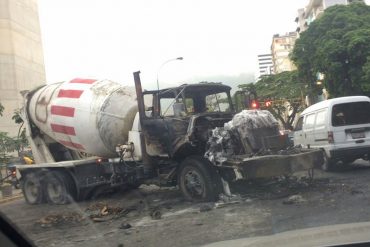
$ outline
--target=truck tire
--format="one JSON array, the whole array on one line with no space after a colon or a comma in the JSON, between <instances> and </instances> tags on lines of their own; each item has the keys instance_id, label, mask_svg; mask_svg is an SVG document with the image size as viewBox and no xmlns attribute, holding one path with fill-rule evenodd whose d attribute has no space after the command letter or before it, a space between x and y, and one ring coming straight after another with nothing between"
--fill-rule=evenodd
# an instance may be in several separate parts
<instances>
[{"instance_id":1,"label":"truck tire","mask_svg":"<svg viewBox=\"0 0 370 247\"><path fill-rule=\"evenodd\" d=\"M73 201L75 196L75 192L74 194L75 188L74 181L71 179L69 175L62 171L51 171L45 178L44 182L45 184L45 191L46 197L49 203L54 204L67 204Z\"/></svg>"},{"instance_id":2,"label":"truck tire","mask_svg":"<svg viewBox=\"0 0 370 247\"><path fill-rule=\"evenodd\" d=\"M24 196L27 203L32 204L39 204L43 202L44 200L44 194L43 187L40 180L40 176L36 176L36 174L32 173L26 174L22 182L22 191Z\"/></svg>"},{"instance_id":3,"label":"truck tire","mask_svg":"<svg viewBox=\"0 0 370 247\"><path fill-rule=\"evenodd\" d=\"M179 187L183 194L186 200L197 202L212 201L217 200L220 192L221 181L216 171L212 169L212 164L207 160L205 158L192 156L186 159L181 163L180 168L178 174L178 183Z\"/></svg>"}]
</instances>

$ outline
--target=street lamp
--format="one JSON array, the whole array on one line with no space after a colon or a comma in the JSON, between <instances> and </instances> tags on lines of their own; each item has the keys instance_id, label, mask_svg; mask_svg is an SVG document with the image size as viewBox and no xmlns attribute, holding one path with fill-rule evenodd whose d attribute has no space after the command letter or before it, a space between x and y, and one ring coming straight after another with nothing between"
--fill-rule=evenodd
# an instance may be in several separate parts
<instances>
[{"instance_id":1,"label":"street lamp","mask_svg":"<svg viewBox=\"0 0 370 247\"><path fill-rule=\"evenodd\" d=\"M166 64L172 61L181 60L183 60L183 57L179 57L171 59L170 59L162 63L157 72L157 89L159 92L159 78L158 80L159 76L159 73L162 67Z\"/></svg>"}]
</instances>

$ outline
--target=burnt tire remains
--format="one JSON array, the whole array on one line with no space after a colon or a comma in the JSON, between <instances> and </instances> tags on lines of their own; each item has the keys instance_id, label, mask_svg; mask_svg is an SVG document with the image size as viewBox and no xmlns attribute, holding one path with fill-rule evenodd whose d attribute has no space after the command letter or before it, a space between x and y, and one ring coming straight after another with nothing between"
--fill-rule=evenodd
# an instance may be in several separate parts
<instances>
[{"instance_id":1,"label":"burnt tire remains","mask_svg":"<svg viewBox=\"0 0 370 247\"><path fill-rule=\"evenodd\" d=\"M217 200L220 190L220 185L221 181L215 170L213 170L209 161L201 157L191 157L184 160L181 164L178 175L178 181L179 187L182 192L186 200L197 202L212 201Z\"/></svg>"}]
</instances>

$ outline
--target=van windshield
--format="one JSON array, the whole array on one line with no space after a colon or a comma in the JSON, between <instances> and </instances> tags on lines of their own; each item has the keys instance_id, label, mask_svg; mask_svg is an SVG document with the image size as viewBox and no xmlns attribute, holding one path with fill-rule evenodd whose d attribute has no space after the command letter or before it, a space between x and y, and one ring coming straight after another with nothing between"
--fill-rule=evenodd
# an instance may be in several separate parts
<instances>
[{"instance_id":1,"label":"van windshield","mask_svg":"<svg viewBox=\"0 0 370 247\"><path fill-rule=\"evenodd\" d=\"M352 103L348 103L338 104L333 106L332 117L332 126L336 126L353 125L370 123L370 102L350 102Z\"/></svg>"}]
</instances>

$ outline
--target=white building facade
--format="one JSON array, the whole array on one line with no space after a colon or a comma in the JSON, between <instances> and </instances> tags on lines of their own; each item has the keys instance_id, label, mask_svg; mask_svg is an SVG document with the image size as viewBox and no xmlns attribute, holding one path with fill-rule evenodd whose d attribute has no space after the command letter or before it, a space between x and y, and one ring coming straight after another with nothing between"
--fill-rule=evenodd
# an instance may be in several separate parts
<instances>
[{"instance_id":1,"label":"white building facade","mask_svg":"<svg viewBox=\"0 0 370 247\"><path fill-rule=\"evenodd\" d=\"M298 15L295 20L296 21L298 25L297 30L298 33L305 31L308 27L315 19L319 18L322 13L329 7L336 5L346 5L355 2L364 2L364 0L310 0L308 4L305 8L299 9L298 10Z\"/></svg>"},{"instance_id":2,"label":"white building facade","mask_svg":"<svg viewBox=\"0 0 370 247\"><path fill-rule=\"evenodd\" d=\"M37 0L0 0L0 102L5 108L3 115L0 119L0 132L8 132L10 136L16 136L18 131L18 127L11 118L13 117L14 111L22 106L22 98L20 94L21 90L28 90L45 83L45 74L43 54L39 21Z\"/></svg>"},{"instance_id":3,"label":"white building facade","mask_svg":"<svg viewBox=\"0 0 370 247\"><path fill-rule=\"evenodd\" d=\"M262 54L257 56L258 64L258 71L255 77L256 81L260 79L261 77L261 76L274 74L274 68L272 54Z\"/></svg>"}]
</instances>

